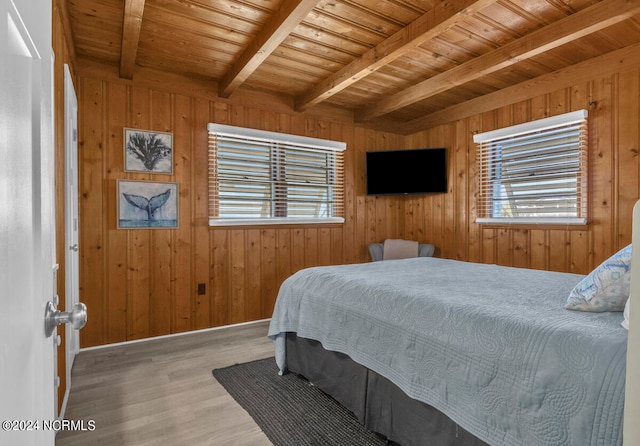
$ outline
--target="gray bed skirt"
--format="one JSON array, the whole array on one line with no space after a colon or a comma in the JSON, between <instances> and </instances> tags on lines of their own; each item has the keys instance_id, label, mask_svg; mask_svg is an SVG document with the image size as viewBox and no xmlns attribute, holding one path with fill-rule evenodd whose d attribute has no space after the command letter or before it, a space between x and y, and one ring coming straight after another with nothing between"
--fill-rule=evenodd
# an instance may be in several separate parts
<instances>
[{"instance_id":1,"label":"gray bed skirt","mask_svg":"<svg viewBox=\"0 0 640 446\"><path fill-rule=\"evenodd\" d=\"M355 362L345 354L325 350L318 341L297 337L295 333L288 332L286 341L287 361L287 371L301 375L353 412L363 425L371 431L381 434L391 441L404 446L489 446L466 431L445 415L431 406L409 397L389 380Z\"/></svg>"}]
</instances>

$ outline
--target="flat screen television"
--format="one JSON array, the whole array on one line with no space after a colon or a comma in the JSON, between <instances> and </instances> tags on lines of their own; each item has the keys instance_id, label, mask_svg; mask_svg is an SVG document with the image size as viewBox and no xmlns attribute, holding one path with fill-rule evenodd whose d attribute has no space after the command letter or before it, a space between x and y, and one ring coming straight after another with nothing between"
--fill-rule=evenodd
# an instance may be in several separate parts
<instances>
[{"instance_id":1,"label":"flat screen television","mask_svg":"<svg viewBox=\"0 0 640 446\"><path fill-rule=\"evenodd\" d=\"M384 151L366 151L366 190L368 195L389 195L443 193L447 191L447 179L446 148L423 148L415 149Z\"/></svg>"}]
</instances>

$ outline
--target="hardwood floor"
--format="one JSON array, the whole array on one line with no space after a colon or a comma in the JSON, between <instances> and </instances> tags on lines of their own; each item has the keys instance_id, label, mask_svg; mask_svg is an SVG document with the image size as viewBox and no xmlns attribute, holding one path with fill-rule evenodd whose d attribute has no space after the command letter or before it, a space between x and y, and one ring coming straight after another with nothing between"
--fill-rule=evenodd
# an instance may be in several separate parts
<instances>
[{"instance_id":1,"label":"hardwood floor","mask_svg":"<svg viewBox=\"0 0 640 446\"><path fill-rule=\"evenodd\" d=\"M274 352L272 341L266 337L268 322L262 321L257 323L90 350L83 350L77 355L72 372L72 385L64 419L73 420L85 420L85 427L91 419L95 424L95 431L59 431L55 446L98 445L174 446L223 445L272 445L247 413L233 400L212 376L212 369L272 356Z\"/></svg>"}]
</instances>

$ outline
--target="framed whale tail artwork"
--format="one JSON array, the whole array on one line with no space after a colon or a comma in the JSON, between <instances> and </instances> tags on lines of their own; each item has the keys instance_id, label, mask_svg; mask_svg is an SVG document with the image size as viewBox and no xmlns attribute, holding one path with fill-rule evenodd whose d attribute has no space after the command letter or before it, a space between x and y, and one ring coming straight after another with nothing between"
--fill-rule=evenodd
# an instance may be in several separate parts
<instances>
[{"instance_id":1,"label":"framed whale tail artwork","mask_svg":"<svg viewBox=\"0 0 640 446\"><path fill-rule=\"evenodd\" d=\"M117 184L118 198L117 202L118 210L118 218L117 225L118 229L153 228L178 228L178 184L171 182L156 182L129 180L118 180Z\"/></svg>"}]
</instances>

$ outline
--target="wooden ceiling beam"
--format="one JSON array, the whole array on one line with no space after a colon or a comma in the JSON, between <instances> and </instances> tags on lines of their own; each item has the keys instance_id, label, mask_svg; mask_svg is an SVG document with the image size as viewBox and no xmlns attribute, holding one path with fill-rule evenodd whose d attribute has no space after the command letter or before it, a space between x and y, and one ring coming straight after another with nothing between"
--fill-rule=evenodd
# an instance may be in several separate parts
<instances>
[{"instance_id":1,"label":"wooden ceiling beam","mask_svg":"<svg viewBox=\"0 0 640 446\"><path fill-rule=\"evenodd\" d=\"M450 2L441 2L433 9L424 14L404 28L394 34L317 85L307 93L295 99L295 107L297 111L302 111L323 101L388 64L394 60L403 56L417 47L441 34L474 13L496 2L498 0L454 0Z\"/></svg>"},{"instance_id":2,"label":"wooden ceiling beam","mask_svg":"<svg viewBox=\"0 0 640 446\"><path fill-rule=\"evenodd\" d=\"M125 0L123 23L122 43L121 48L120 73L120 77L127 79L132 79L133 77L141 27L143 14L145 5L145 0Z\"/></svg>"},{"instance_id":3,"label":"wooden ceiling beam","mask_svg":"<svg viewBox=\"0 0 640 446\"><path fill-rule=\"evenodd\" d=\"M317 0L285 0L281 7L255 37L231 68L222 78L219 84L219 96L226 98L230 96L262 63L282 42L302 20L304 20L317 4Z\"/></svg>"},{"instance_id":4,"label":"wooden ceiling beam","mask_svg":"<svg viewBox=\"0 0 640 446\"><path fill-rule=\"evenodd\" d=\"M483 113L502 107L531 99L533 90L538 95L549 93L591 81L595 78L609 76L628 70L637 70L640 66L640 42L626 47L538 77L455 105L409 121L397 127L403 129L403 134L408 135ZM587 105L578 103L578 107Z\"/></svg>"},{"instance_id":5,"label":"wooden ceiling beam","mask_svg":"<svg viewBox=\"0 0 640 446\"><path fill-rule=\"evenodd\" d=\"M631 2L624 0L605 0L509 43L495 50L485 54L388 97L369 107L356 111L355 118L357 122L367 121L410 105L499 70L605 28L629 18L640 11L640 2Z\"/></svg>"}]
</instances>

